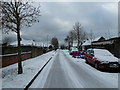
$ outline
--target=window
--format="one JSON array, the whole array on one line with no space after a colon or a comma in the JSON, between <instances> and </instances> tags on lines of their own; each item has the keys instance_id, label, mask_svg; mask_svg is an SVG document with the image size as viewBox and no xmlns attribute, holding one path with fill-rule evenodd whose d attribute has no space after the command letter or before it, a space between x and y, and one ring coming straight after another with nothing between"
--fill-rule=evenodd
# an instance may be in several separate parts
<instances>
[{"instance_id":1,"label":"window","mask_svg":"<svg viewBox=\"0 0 120 90\"><path fill-rule=\"evenodd\" d=\"M92 55L94 55L94 51L92 50L90 50L89 54Z\"/></svg>"}]
</instances>

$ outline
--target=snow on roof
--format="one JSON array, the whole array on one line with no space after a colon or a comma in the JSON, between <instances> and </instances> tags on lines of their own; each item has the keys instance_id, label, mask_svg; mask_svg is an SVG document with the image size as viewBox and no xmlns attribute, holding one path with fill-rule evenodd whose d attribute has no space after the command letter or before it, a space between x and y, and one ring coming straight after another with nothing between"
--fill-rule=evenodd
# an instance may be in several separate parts
<instances>
[{"instance_id":1,"label":"snow on roof","mask_svg":"<svg viewBox=\"0 0 120 90\"><path fill-rule=\"evenodd\" d=\"M45 42L36 42L32 40L28 40L22 39L21 44L21 45L26 46L24 45L37 46L42 46L46 47L52 45L48 43L48 44ZM12 43L9 45L17 46L18 42L16 41Z\"/></svg>"},{"instance_id":2,"label":"snow on roof","mask_svg":"<svg viewBox=\"0 0 120 90\"><path fill-rule=\"evenodd\" d=\"M98 41L102 36L96 38L92 41Z\"/></svg>"},{"instance_id":3,"label":"snow on roof","mask_svg":"<svg viewBox=\"0 0 120 90\"><path fill-rule=\"evenodd\" d=\"M82 44L82 46L91 45L91 41L90 40L86 40L88 41L84 41L86 42Z\"/></svg>"},{"instance_id":4,"label":"snow on roof","mask_svg":"<svg viewBox=\"0 0 120 90\"><path fill-rule=\"evenodd\" d=\"M33 43L33 40L28 40L22 39L21 44L22 45L33 45L34 41ZM18 42L16 41L10 44L11 45L17 46Z\"/></svg>"},{"instance_id":5,"label":"snow on roof","mask_svg":"<svg viewBox=\"0 0 120 90\"><path fill-rule=\"evenodd\" d=\"M108 50L104 49L93 49L96 54L103 55L109 55L107 54L112 55Z\"/></svg>"},{"instance_id":6,"label":"snow on roof","mask_svg":"<svg viewBox=\"0 0 120 90\"><path fill-rule=\"evenodd\" d=\"M98 37L94 39L90 40L90 39L85 41L82 45L82 46L91 45L91 42L96 41L97 41L103 36L99 36L101 37Z\"/></svg>"}]
</instances>

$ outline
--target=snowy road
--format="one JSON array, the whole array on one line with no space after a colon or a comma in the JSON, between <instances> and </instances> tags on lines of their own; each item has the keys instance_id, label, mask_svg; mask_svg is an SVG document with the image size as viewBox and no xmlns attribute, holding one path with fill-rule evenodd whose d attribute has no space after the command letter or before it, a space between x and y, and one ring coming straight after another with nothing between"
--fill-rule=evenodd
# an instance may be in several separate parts
<instances>
[{"instance_id":1,"label":"snowy road","mask_svg":"<svg viewBox=\"0 0 120 90\"><path fill-rule=\"evenodd\" d=\"M109 73L101 72L86 64L83 59L74 59L70 57L67 53L61 50L58 50L57 53L50 63L47 65L43 71L37 78L30 88L118 88L118 74L116 73Z\"/></svg>"}]
</instances>

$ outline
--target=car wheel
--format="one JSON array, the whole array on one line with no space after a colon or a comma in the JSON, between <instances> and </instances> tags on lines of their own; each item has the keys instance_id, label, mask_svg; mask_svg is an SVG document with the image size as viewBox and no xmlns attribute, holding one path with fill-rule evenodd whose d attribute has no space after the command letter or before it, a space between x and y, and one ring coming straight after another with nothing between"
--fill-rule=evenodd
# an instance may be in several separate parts
<instances>
[{"instance_id":1,"label":"car wheel","mask_svg":"<svg viewBox=\"0 0 120 90\"><path fill-rule=\"evenodd\" d=\"M95 63L95 68L98 69L98 65L99 64Z\"/></svg>"},{"instance_id":2,"label":"car wheel","mask_svg":"<svg viewBox=\"0 0 120 90\"><path fill-rule=\"evenodd\" d=\"M88 58L85 58L85 62L88 64L89 63L87 59Z\"/></svg>"}]
</instances>

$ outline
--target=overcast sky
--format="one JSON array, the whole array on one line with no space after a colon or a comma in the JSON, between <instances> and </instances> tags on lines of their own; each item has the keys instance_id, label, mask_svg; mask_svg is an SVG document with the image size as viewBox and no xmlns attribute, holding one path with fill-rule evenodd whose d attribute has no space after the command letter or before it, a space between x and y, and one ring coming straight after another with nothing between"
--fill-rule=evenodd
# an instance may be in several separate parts
<instances>
[{"instance_id":1,"label":"overcast sky","mask_svg":"<svg viewBox=\"0 0 120 90\"><path fill-rule=\"evenodd\" d=\"M22 33L22 37L26 39L30 39L40 41L46 41L48 36L48 40L50 40L54 36L58 38L60 42L64 43L64 39L68 33L72 28L75 22L78 21L82 24L84 30L89 33L91 29L94 33L95 37L104 36L104 37L108 37L108 29L110 32L110 37L113 37L118 35L118 3L114 3L102 2L103 3L95 2L56 2L42 2L40 3L41 7L41 15L38 19L41 21L39 23L35 23L32 27L28 28L24 28L21 33Z\"/></svg>"}]
</instances>

